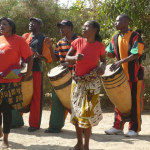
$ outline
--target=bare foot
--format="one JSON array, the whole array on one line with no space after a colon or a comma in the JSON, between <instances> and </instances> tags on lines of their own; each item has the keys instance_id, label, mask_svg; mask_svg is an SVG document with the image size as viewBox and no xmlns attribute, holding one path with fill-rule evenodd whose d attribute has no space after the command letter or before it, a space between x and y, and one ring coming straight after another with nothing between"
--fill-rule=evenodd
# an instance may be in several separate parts
<instances>
[{"instance_id":1,"label":"bare foot","mask_svg":"<svg viewBox=\"0 0 150 150\"><path fill-rule=\"evenodd\" d=\"M70 149L73 150L83 150L83 145L82 144L80 145L81 144L77 144L72 148Z\"/></svg>"},{"instance_id":2,"label":"bare foot","mask_svg":"<svg viewBox=\"0 0 150 150\"><path fill-rule=\"evenodd\" d=\"M8 141L4 141L3 139L1 147L3 149L4 148L8 148L9 146Z\"/></svg>"}]
</instances>

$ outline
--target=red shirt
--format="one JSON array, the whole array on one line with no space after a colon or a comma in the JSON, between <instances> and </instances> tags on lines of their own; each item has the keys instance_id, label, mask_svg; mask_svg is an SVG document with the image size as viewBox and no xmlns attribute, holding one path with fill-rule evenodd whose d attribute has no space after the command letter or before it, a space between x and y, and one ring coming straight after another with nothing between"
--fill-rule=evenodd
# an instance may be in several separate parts
<instances>
[{"instance_id":1,"label":"red shirt","mask_svg":"<svg viewBox=\"0 0 150 150\"><path fill-rule=\"evenodd\" d=\"M9 36L11 37L0 36L0 74L4 74L5 75L4 77L8 75L11 71L11 70L16 69L20 69L20 60L21 58L26 59L33 54L29 46L26 42L22 37L15 34L11 35L13 36ZM21 80L21 77L15 78L17 79L13 78L12 79L10 78L5 79L2 77L0 77L0 83L18 82Z\"/></svg>"},{"instance_id":2,"label":"red shirt","mask_svg":"<svg viewBox=\"0 0 150 150\"><path fill-rule=\"evenodd\" d=\"M72 45L73 49L76 50L76 55L79 54L84 54L84 56L82 60L81 61L77 61L76 63L76 67L75 71L76 75L81 76L82 76L88 73L92 70L97 67L98 63L99 59L100 61L100 56L103 56L105 53L105 48L104 44L98 41L96 41L93 43L88 43L85 38L79 38L74 41L73 41L71 45Z\"/></svg>"}]
</instances>

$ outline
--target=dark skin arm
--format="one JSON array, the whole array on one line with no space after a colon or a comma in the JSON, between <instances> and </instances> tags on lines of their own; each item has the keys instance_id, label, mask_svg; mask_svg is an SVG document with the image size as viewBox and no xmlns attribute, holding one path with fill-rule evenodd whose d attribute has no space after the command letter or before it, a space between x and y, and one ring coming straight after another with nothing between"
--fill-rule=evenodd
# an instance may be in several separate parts
<instances>
[{"instance_id":1,"label":"dark skin arm","mask_svg":"<svg viewBox=\"0 0 150 150\"><path fill-rule=\"evenodd\" d=\"M85 54L81 54L75 55L76 51L71 47L68 52L65 59L69 64L75 64L77 60L78 61L79 61L83 59L84 55Z\"/></svg>"},{"instance_id":2,"label":"dark skin arm","mask_svg":"<svg viewBox=\"0 0 150 150\"><path fill-rule=\"evenodd\" d=\"M57 61L58 61L58 59L55 55L52 47L53 43L53 39L51 37L51 39L47 37L45 38L45 42L47 46L50 50L51 57L54 62Z\"/></svg>"},{"instance_id":3,"label":"dark skin arm","mask_svg":"<svg viewBox=\"0 0 150 150\"><path fill-rule=\"evenodd\" d=\"M110 68L111 71L114 71L118 68L124 63L132 61L138 58L138 54L133 54L127 57L112 64Z\"/></svg>"},{"instance_id":4,"label":"dark skin arm","mask_svg":"<svg viewBox=\"0 0 150 150\"><path fill-rule=\"evenodd\" d=\"M85 54L79 54L75 56L74 56L76 52L75 49L74 51L72 47L71 47L66 56L66 59L65 60L71 64L75 64L77 60L78 61L79 61L83 59L84 55ZM100 60L101 62L99 68L98 68L100 75L104 74L106 66L106 60L105 55L101 56L100 55Z\"/></svg>"},{"instance_id":5,"label":"dark skin arm","mask_svg":"<svg viewBox=\"0 0 150 150\"><path fill-rule=\"evenodd\" d=\"M28 64L27 72L24 74L23 74L21 82L22 81L26 81L31 74L32 70L33 62L33 56L31 56L27 58L27 66Z\"/></svg>"},{"instance_id":6,"label":"dark skin arm","mask_svg":"<svg viewBox=\"0 0 150 150\"><path fill-rule=\"evenodd\" d=\"M40 59L41 60L46 62L48 60L43 56L38 53L39 52L34 52L34 57L36 57Z\"/></svg>"},{"instance_id":7,"label":"dark skin arm","mask_svg":"<svg viewBox=\"0 0 150 150\"><path fill-rule=\"evenodd\" d=\"M106 65L106 56L104 55L99 57L101 58L100 59L101 63L100 61L99 71L100 75L103 75L105 73Z\"/></svg>"}]
</instances>

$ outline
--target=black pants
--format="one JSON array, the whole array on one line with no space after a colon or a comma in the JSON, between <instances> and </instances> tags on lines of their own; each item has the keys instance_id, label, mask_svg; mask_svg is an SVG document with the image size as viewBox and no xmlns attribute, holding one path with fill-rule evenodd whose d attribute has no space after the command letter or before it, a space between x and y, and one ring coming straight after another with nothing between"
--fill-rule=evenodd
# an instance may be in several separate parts
<instances>
[{"instance_id":1,"label":"black pants","mask_svg":"<svg viewBox=\"0 0 150 150\"><path fill-rule=\"evenodd\" d=\"M3 133L7 133L5 134L10 133L10 128L12 119L12 115L11 110L12 112L12 108L4 99L2 103L0 106L0 125L2 125L2 114L3 116Z\"/></svg>"}]
</instances>

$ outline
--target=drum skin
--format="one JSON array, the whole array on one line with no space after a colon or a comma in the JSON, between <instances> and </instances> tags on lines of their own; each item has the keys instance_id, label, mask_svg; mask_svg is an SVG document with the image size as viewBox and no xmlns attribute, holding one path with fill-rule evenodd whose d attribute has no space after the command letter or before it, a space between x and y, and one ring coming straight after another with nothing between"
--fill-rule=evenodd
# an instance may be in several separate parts
<instances>
[{"instance_id":1,"label":"drum skin","mask_svg":"<svg viewBox=\"0 0 150 150\"><path fill-rule=\"evenodd\" d=\"M71 75L70 71L66 68L67 69L63 69L60 66L58 66L54 68L48 73L48 76L50 80L50 82L55 90L55 91L63 106L68 109L71 109L71 102L70 98L71 90ZM60 69L61 71L61 69L63 70L58 73L58 74L53 76L53 72L57 71L56 72Z\"/></svg>"},{"instance_id":2,"label":"drum skin","mask_svg":"<svg viewBox=\"0 0 150 150\"><path fill-rule=\"evenodd\" d=\"M111 73L107 73L103 75L102 76L102 82L106 92L110 100L117 108L121 113L123 116L128 117L130 115L131 111L131 105L132 107L131 98L131 92L129 84L126 76L122 68L120 68L115 72ZM109 64L106 68L106 72L109 71L110 66Z\"/></svg>"}]
</instances>

